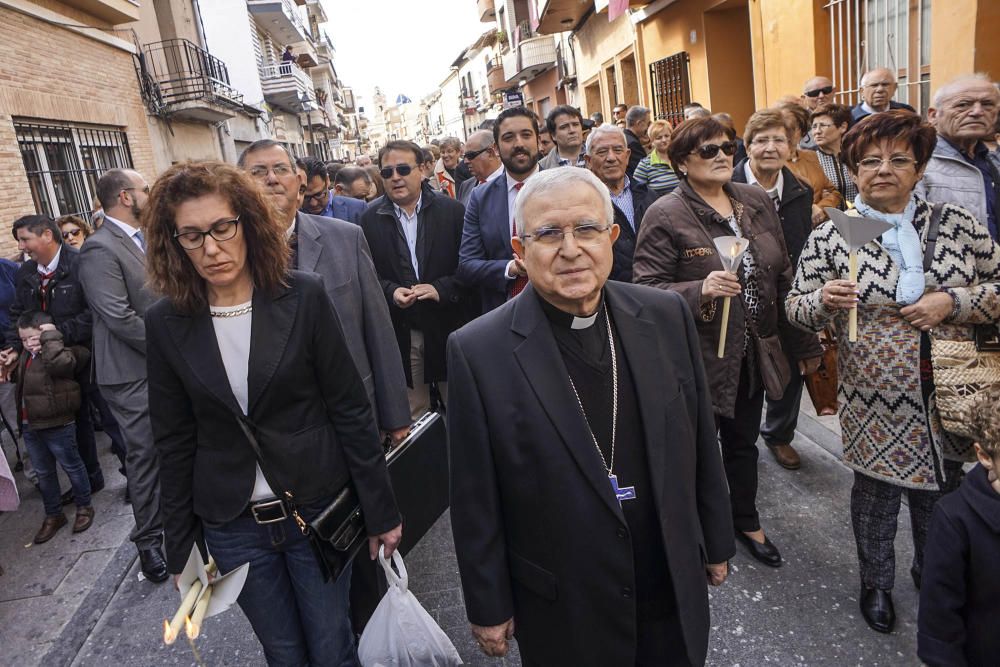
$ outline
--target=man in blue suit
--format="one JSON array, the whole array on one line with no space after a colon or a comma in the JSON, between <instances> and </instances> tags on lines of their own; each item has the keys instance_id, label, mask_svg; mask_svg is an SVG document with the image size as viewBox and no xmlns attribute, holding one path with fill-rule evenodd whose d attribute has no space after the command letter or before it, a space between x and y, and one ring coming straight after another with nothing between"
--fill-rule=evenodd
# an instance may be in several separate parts
<instances>
[{"instance_id":1,"label":"man in blue suit","mask_svg":"<svg viewBox=\"0 0 1000 667\"><path fill-rule=\"evenodd\" d=\"M306 189L301 211L308 214L340 219L360 225L360 218L366 208L366 204L362 201L355 199L336 195L331 191L329 179L325 164L321 161L312 157L303 157L296 160L297 166L306 173Z\"/></svg>"},{"instance_id":2,"label":"man in blue suit","mask_svg":"<svg viewBox=\"0 0 1000 667\"><path fill-rule=\"evenodd\" d=\"M494 139L505 169L504 174L473 190L466 209L457 276L461 282L479 289L484 313L492 310L519 293L528 281L523 263L512 250L511 239L515 234L513 216L514 202L526 179L538 171L538 119L532 111L524 107L515 107L503 111L497 118L493 128Z\"/></svg>"}]
</instances>

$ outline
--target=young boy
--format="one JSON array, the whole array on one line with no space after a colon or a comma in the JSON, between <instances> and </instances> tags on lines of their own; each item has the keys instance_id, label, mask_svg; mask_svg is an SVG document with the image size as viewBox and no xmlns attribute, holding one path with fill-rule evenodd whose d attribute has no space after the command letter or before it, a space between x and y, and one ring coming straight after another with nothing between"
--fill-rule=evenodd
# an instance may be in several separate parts
<instances>
[{"instance_id":1,"label":"young boy","mask_svg":"<svg viewBox=\"0 0 1000 667\"><path fill-rule=\"evenodd\" d=\"M46 517L33 542L40 544L49 541L67 522L61 506L60 491L56 468L57 461L68 476L77 508L73 529L74 533L84 532L92 525L94 515L89 479L76 442L74 417L81 404L80 387L73 377L89 363L89 351L82 347L64 347L62 335L56 328L50 315L44 312L34 311L23 314L17 322L18 332L24 348L11 379L17 383L16 395L22 424L24 441L38 475L38 485L42 495Z\"/></svg>"},{"instance_id":2,"label":"young boy","mask_svg":"<svg viewBox=\"0 0 1000 667\"><path fill-rule=\"evenodd\" d=\"M941 499L934 510L925 546L922 584L918 620L918 657L930 667L981 666L1000 664L1000 478L1000 389L995 389L979 399L969 418L979 435L975 448L979 463L967 476L959 489Z\"/></svg>"}]
</instances>

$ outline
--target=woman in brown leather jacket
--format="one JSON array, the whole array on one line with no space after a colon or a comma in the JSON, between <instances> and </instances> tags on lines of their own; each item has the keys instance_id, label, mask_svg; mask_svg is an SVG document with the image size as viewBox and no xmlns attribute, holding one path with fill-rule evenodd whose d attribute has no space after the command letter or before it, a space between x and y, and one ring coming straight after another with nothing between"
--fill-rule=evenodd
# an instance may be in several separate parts
<instances>
[{"instance_id":1,"label":"woman in brown leather jacket","mask_svg":"<svg viewBox=\"0 0 1000 667\"><path fill-rule=\"evenodd\" d=\"M668 153L673 167L682 180L677 189L657 201L645 214L638 237L634 261L634 282L680 292L693 311L701 339L701 349L710 384L730 494L736 535L754 558L771 567L781 566L780 552L762 531L756 506L759 425L764 394L756 339L779 334L783 344L800 366L791 372L811 372L818 366L821 350L817 338L789 326L782 306L792 280L792 271L778 217L769 196L760 188L731 182L734 146L732 132L710 117L685 122L674 134ZM713 238L733 235L749 239L750 245L734 275L723 270ZM720 297L732 297L724 357L718 357L722 307Z\"/></svg>"}]
</instances>

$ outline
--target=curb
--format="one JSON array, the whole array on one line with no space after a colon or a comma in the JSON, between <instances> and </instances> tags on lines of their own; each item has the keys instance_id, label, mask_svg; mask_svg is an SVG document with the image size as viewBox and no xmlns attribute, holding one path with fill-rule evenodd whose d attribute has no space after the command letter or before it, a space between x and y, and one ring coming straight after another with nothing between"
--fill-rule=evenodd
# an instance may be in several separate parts
<instances>
[{"instance_id":1,"label":"curb","mask_svg":"<svg viewBox=\"0 0 1000 667\"><path fill-rule=\"evenodd\" d=\"M69 665L74 661L113 597L119 588L138 557L135 545L127 538L115 551L109 562L95 581L68 623L64 627L40 662L44 665Z\"/></svg>"}]
</instances>

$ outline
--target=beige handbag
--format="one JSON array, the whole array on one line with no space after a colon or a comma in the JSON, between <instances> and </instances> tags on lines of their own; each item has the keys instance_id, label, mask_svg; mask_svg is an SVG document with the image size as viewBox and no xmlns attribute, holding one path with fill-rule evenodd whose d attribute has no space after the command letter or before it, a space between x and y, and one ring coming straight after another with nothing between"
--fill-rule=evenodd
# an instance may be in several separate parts
<instances>
[{"instance_id":1,"label":"beige handbag","mask_svg":"<svg viewBox=\"0 0 1000 667\"><path fill-rule=\"evenodd\" d=\"M954 340L944 339L931 334L931 361L935 391L935 401L944 430L959 437L973 439L977 437L970 427L969 412L979 395L995 386L1000 386L1000 337L997 324L976 325L974 338L970 340ZM943 206L939 204L934 204L926 238L924 264L925 272L929 270L937 239Z\"/></svg>"}]
</instances>

